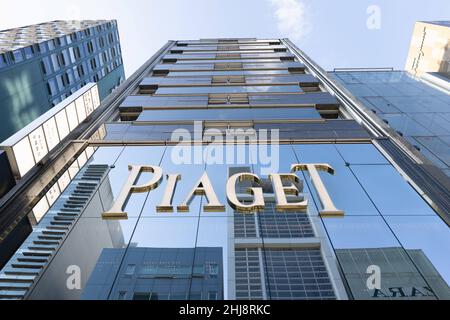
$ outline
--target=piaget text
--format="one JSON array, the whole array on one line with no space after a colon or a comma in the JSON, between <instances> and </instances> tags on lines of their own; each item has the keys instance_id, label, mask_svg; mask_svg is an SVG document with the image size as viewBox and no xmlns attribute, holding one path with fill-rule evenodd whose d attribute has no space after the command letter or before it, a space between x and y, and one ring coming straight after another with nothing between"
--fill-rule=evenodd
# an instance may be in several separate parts
<instances>
[{"instance_id":1,"label":"piaget text","mask_svg":"<svg viewBox=\"0 0 450 320\"><path fill-rule=\"evenodd\" d=\"M319 171L323 171L334 175L334 170L329 164L317 163L293 164L290 173L283 173L269 174L275 196L277 212L306 211L308 204L308 200L296 201L288 201L288 195L298 196L302 191L296 186L303 185L295 172L300 171L307 171L321 203L322 209L318 212L323 216L335 216L344 215L343 211L336 208L320 176ZM238 212L245 213L254 213L264 210L265 203L261 179L253 173L242 172L229 177L226 186L226 197L231 208ZM129 175L111 210L103 213L103 218L127 218L127 214L123 209L129 196L134 193L148 192L159 187L164 180L163 169L157 166L135 165L129 165ZM183 201L176 206L177 212L189 212L189 206L195 196L201 195L206 197L206 203L203 207L204 212L226 212L225 204L221 203L207 173L205 171L199 178ZM164 193L160 203L156 207L156 212L175 212L175 207L173 200L177 184L182 182L182 174L168 174ZM253 199L251 203L240 201L236 186L243 181L251 182L252 187L247 188L246 192L251 195ZM140 185L135 184L142 172L150 172L154 174L147 183Z\"/></svg>"}]
</instances>

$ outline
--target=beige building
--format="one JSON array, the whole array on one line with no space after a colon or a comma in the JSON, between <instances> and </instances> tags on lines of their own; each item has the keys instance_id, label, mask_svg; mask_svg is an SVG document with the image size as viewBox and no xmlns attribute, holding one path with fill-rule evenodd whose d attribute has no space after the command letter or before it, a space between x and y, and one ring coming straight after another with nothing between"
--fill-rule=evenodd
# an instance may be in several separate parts
<instances>
[{"instance_id":1,"label":"beige building","mask_svg":"<svg viewBox=\"0 0 450 320\"><path fill-rule=\"evenodd\" d=\"M439 72L446 73L450 72L450 21L434 21L432 22L416 22L411 42L405 69L420 77L424 72Z\"/></svg>"}]
</instances>

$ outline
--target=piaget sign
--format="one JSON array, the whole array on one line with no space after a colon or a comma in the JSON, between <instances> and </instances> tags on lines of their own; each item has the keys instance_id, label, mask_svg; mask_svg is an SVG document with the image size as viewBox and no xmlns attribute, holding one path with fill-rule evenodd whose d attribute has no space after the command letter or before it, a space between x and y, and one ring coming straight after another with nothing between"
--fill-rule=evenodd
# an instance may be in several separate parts
<instances>
[{"instance_id":1,"label":"piaget sign","mask_svg":"<svg viewBox=\"0 0 450 320\"><path fill-rule=\"evenodd\" d=\"M334 175L334 170L329 164L313 163L306 164L292 164L290 173L269 174L276 200L276 212L306 211L308 204L308 199L295 202L287 200L289 195L298 196L302 191L297 186L302 184L295 172L300 171L307 171L321 203L320 216L342 216L344 212L336 208L318 172L323 171ZM255 174L243 172L231 176L226 183L226 194L229 206L238 212L245 213L255 213L264 210L265 203L261 179ZM129 175L123 187L112 208L101 216L106 219L116 219L127 218L127 214L123 209L127 200L132 193L148 192L159 187L163 180L163 169L157 166L129 165ZM204 172L188 194L183 202L176 205L177 212L188 212L190 204L195 196L201 195L206 197L206 203L203 207L204 212L225 212L225 205L221 203L206 172ZM182 174L168 174L164 193L160 203L156 207L156 212L175 212L175 206L172 202L177 185L182 179ZM253 184L246 192L253 196L250 203L241 201L235 188L242 181L248 181ZM147 183L140 185L135 184L142 172L150 172L154 174Z\"/></svg>"}]
</instances>

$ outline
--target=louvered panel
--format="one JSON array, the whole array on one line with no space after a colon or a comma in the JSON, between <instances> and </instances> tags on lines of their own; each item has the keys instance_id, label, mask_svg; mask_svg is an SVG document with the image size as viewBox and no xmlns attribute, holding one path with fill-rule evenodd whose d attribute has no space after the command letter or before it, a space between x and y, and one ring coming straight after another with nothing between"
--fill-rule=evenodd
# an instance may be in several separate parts
<instances>
[{"instance_id":1,"label":"louvered panel","mask_svg":"<svg viewBox=\"0 0 450 320\"><path fill-rule=\"evenodd\" d=\"M82 213L99 186L103 178L110 168L106 165L89 165L81 171L62 195L58 199L46 215L0 273L0 299L15 300L24 298L36 279L45 269L52 256L57 252L64 239L71 229L76 221Z\"/></svg>"}]
</instances>

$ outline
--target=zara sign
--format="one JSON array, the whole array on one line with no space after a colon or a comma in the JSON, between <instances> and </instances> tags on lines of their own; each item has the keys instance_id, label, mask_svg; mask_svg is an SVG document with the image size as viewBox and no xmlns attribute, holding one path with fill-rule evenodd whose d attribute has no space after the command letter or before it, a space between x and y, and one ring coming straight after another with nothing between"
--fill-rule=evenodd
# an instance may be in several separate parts
<instances>
[{"instance_id":1,"label":"zara sign","mask_svg":"<svg viewBox=\"0 0 450 320\"><path fill-rule=\"evenodd\" d=\"M336 208L318 172L323 171L334 175L334 170L329 164L319 163L293 164L290 173L269 174L276 200L276 212L305 211L308 205L308 199L297 202L288 201L288 195L299 195L302 191L295 185L301 185L300 180L294 172L301 171L307 171L311 177L311 181L319 197L322 207L319 213L323 216L342 216L344 212ZM133 193L148 192L159 187L163 180L163 171L161 167L149 165L129 165L129 176L111 209L101 215L106 219L116 219L127 218L127 213L123 209L129 196ZM264 196L260 178L255 174L243 172L234 175L229 178L226 185L226 194L229 205L238 212L245 213L254 213L264 210L265 204ZM225 206L220 201L206 172L204 172L187 195L184 201L176 206L177 212L188 212L190 204L195 196L202 195L206 197L207 202L203 207L204 212L225 212ZM175 212L175 207L172 202L177 184L183 177L179 174L168 174L166 178L167 182L161 202L156 207L156 212ZM248 188L247 192L252 195L253 201L249 203L240 201L235 187L241 181L248 181L257 186ZM140 185L135 184L141 172L150 172L154 174L147 183Z\"/></svg>"}]
</instances>

